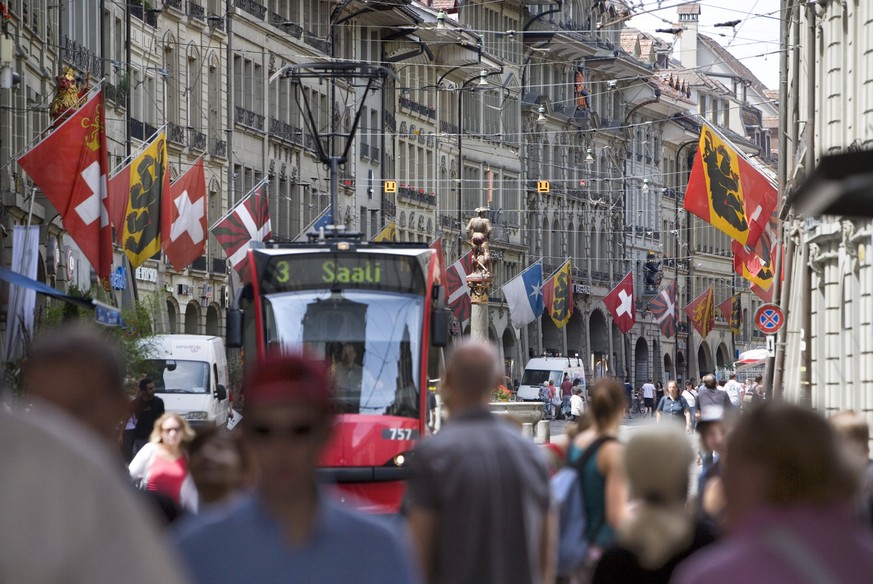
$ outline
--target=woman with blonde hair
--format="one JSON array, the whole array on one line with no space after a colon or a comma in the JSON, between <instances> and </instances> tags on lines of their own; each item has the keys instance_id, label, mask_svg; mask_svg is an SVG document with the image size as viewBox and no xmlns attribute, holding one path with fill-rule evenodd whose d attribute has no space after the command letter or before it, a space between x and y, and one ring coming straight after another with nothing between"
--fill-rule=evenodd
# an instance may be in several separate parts
<instances>
[{"instance_id":1,"label":"woman with blonde hair","mask_svg":"<svg viewBox=\"0 0 873 584\"><path fill-rule=\"evenodd\" d=\"M148 442L137 454L129 465L130 477L136 481L143 490L160 494L166 496L187 511L196 512L198 504L198 494L188 467L188 459L185 447L194 437L194 432L184 418L174 413L164 413L155 423Z\"/></svg>"},{"instance_id":2,"label":"woman with blonde hair","mask_svg":"<svg viewBox=\"0 0 873 584\"><path fill-rule=\"evenodd\" d=\"M642 582L653 583L668 582L675 567L697 549L714 541L713 535L704 527L696 523L692 513L685 509L689 484L689 468L694 458L694 451L679 426L662 425L639 430L627 444L624 454L624 465L632 494L632 506L626 519L619 528L617 544L604 552L595 570L592 582L597 584Z\"/></svg>"}]
</instances>

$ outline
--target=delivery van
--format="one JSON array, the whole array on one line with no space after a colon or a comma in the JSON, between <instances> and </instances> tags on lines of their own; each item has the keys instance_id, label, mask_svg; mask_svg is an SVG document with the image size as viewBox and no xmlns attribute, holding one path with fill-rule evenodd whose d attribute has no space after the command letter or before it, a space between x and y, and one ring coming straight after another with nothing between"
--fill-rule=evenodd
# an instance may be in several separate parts
<instances>
[{"instance_id":1,"label":"delivery van","mask_svg":"<svg viewBox=\"0 0 873 584\"><path fill-rule=\"evenodd\" d=\"M156 394L163 400L166 411L177 413L193 425L225 425L229 414L227 357L222 337L205 335L169 334L150 337L141 341L149 357L146 365L149 377L154 381Z\"/></svg>"},{"instance_id":2,"label":"delivery van","mask_svg":"<svg viewBox=\"0 0 873 584\"><path fill-rule=\"evenodd\" d=\"M582 362L578 357L543 357L530 359L525 367L517 393L518 399L527 401L540 400L540 388L551 379L558 388L566 372L571 382L577 378L581 380L581 386L586 389L585 374Z\"/></svg>"}]
</instances>

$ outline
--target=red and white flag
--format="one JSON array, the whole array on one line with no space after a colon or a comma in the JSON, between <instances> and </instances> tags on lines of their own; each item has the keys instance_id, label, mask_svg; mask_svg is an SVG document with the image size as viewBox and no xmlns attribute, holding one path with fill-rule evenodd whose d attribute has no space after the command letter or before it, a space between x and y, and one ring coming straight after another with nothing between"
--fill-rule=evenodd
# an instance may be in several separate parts
<instances>
[{"instance_id":1,"label":"red and white flag","mask_svg":"<svg viewBox=\"0 0 873 584\"><path fill-rule=\"evenodd\" d=\"M471 302L470 291L466 281L467 275L473 271L473 258L472 251L469 251L449 267L446 272L446 282L448 299L447 303L449 307L458 320L462 323L470 318L471 312Z\"/></svg>"},{"instance_id":2,"label":"red and white flag","mask_svg":"<svg viewBox=\"0 0 873 584\"><path fill-rule=\"evenodd\" d=\"M267 241L272 237L268 202L268 198L262 187L255 188L253 193L238 204L221 220L213 227L212 232L224 250L232 266L240 275L244 281L246 277L248 265L246 261L249 241Z\"/></svg>"},{"instance_id":3,"label":"red and white flag","mask_svg":"<svg viewBox=\"0 0 873 584\"><path fill-rule=\"evenodd\" d=\"M206 241L206 185L203 159L201 158L170 186L170 215L167 219L168 225L162 228L163 236L163 249L168 259L175 269L181 271L204 253Z\"/></svg>"},{"instance_id":4,"label":"red and white flag","mask_svg":"<svg viewBox=\"0 0 873 584\"><path fill-rule=\"evenodd\" d=\"M64 227L101 278L109 278L112 260L111 231L108 218L107 191L108 157L106 149L104 99L101 90L88 100L36 146L18 159L19 164L46 196L61 216Z\"/></svg>"},{"instance_id":5,"label":"red and white flag","mask_svg":"<svg viewBox=\"0 0 873 584\"><path fill-rule=\"evenodd\" d=\"M616 287L611 290L604 298L604 303L611 314L617 326L622 333L626 333L632 328L636 321L634 297L633 278L633 273L629 272Z\"/></svg>"}]
</instances>

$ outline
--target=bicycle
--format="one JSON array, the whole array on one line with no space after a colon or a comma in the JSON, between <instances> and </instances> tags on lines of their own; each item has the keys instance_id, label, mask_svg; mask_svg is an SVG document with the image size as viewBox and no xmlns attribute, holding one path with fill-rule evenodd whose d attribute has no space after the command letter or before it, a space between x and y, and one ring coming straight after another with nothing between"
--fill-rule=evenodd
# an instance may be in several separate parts
<instances>
[{"instance_id":1,"label":"bicycle","mask_svg":"<svg viewBox=\"0 0 873 584\"><path fill-rule=\"evenodd\" d=\"M640 390L634 390L632 394L633 398L629 410L631 415L636 414L640 414L644 412L645 408L641 394Z\"/></svg>"}]
</instances>

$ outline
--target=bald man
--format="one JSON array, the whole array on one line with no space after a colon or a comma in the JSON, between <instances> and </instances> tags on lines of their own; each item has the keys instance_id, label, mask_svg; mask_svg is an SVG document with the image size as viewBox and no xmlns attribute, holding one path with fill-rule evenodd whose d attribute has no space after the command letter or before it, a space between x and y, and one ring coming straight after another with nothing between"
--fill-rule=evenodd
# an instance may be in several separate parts
<instances>
[{"instance_id":1,"label":"bald man","mask_svg":"<svg viewBox=\"0 0 873 584\"><path fill-rule=\"evenodd\" d=\"M497 353L492 345L470 341L456 344L447 362L440 389L443 401L452 415L438 435L421 443L414 458L414 473L409 482L409 519L426 582L435 584L500 583L537 584L551 580L553 565L550 536L554 519L549 514L549 482L546 462L541 452L512 426L489 412L487 405L491 392L500 382L502 374Z\"/></svg>"}]
</instances>

